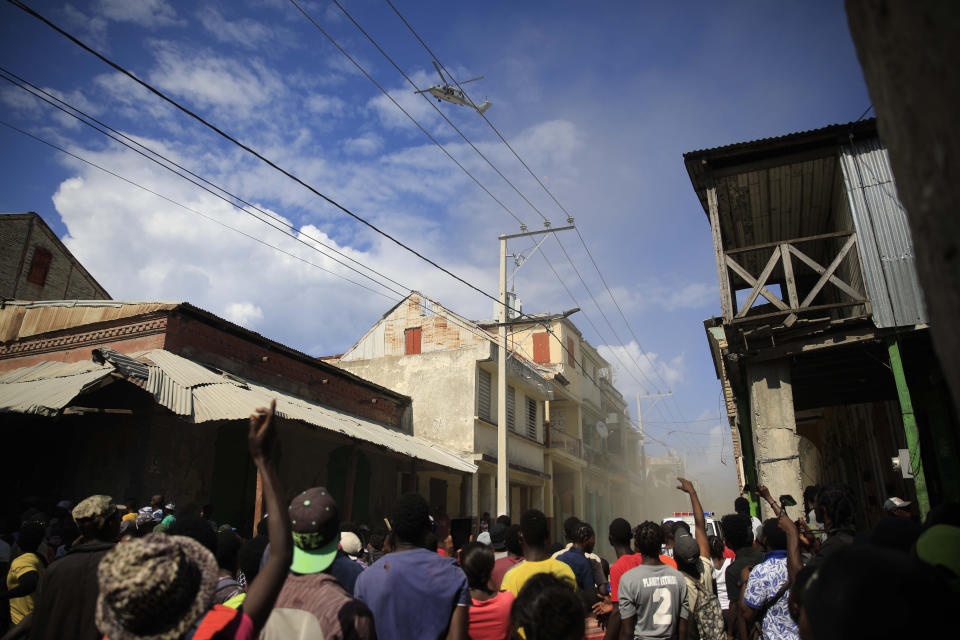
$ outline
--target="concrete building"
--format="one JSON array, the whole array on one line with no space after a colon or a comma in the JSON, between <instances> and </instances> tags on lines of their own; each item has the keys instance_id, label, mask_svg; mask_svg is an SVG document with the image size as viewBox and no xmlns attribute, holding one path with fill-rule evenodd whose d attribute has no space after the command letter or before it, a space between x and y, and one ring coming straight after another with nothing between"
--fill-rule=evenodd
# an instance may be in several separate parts
<instances>
[{"instance_id":1,"label":"concrete building","mask_svg":"<svg viewBox=\"0 0 960 640\"><path fill-rule=\"evenodd\" d=\"M110 299L110 295L79 262L38 214L31 212L23 214L0 214L0 299L42 300L55 299Z\"/></svg>"},{"instance_id":2,"label":"concrete building","mask_svg":"<svg viewBox=\"0 0 960 640\"><path fill-rule=\"evenodd\" d=\"M418 484L425 489L432 508L453 518L476 518L485 511L495 515L497 446L497 348L494 334L415 292L394 307L355 344L340 357L329 360L345 370L412 397L414 409L412 427L415 436L443 445L479 467L472 478L437 470L418 472ZM544 402L551 397L550 384L533 364L514 354L508 361L508 446L511 517L518 518L521 512L529 507L543 508L549 477L544 468Z\"/></svg>"},{"instance_id":3,"label":"concrete building","mask_svg":"<svg viewBox=\"0 0 960 640\"><path fill-rule=\"evenodd\" d=\"M554 539L562 539L561 523L572 514L584 519L597 528L597 546L603 554L611 552L607 541L606 528L614 517L624 517L634 525L642 517L651 517L644 508L642 465L640 461L639 432L630 422L626 402L614 385L611 366L583 336L571 319L532 314L529 322L512 325L510 341L515 352L538 366L552 383L553 397L547 404L548 420L548 437L545 443L545 468L551 479L547 513L553 517ZM495 325L482 325L492 330Z\"/></svg>"},{"instance_id":4,"label":"concrete building","mask_svg":"<svg viewBox=\"0 0 960 640\"><path fill-rule=\"evenodd\" d=\"M638 435L628 422L625 401L613 385L609 365L588 343L569 319L538 321L535 315L530 322L510 327L507 407L510 498L510 515L515 521L526 508L541 508L552 522L554 540L562 540L561 521L574 514L596 526L598 546L602 552L608 551L605 530L613 516L636 518L640 511L639 488L642 484L638 462ZM495 322L472 322L415 292L391 310L336 362L339 367L413 397L413 434L443 444L479 466L470 486L454 487L452 478L442 473L421 473L420 483L430 482L431 503L436 508L446 503L449 514L475 518L486 512L496 515L497 344ZM454 493L462 496L456 511L452 511Z\"/></svg>"},{"instance_id":5,"label":"concrete building","mask_svg":"<svg viewBox=\"0 0 960 640\"><path fill-rule=\"evenodd\" d=\"M931 343L923 293L918 284L912 240L885 150L873 119L684 154L687 171L712 230L721 300L721 316L705 321L707 337L724 394L741 482L767 484L775 495L789 493L799 500L805 485L843 482L852 487L859 499L858 519L864 527L879 518L884 499L895 495L916 503L922 515L932 503L960 497L960 474L955 466L960 446L957 417Z\"/></svg>"},{"instance_id":6,"label":"concrete building","mask_svg":"<svg viewBox=\"0 0 960 640\"><path fill-rule=\"evenodd\" d=\"M377 526L402 491L416 490L418 474L441 474L459 485L473 477L476 467L443 447L412 436L411 399L241 327L187 303L92 301L6 302L0 309L0 409L7 481L0 512L16 512L20 498L80 499L95 492L143 502L158 492L181 504L213 502L218 520L249 530L253 520L257 477L246 449L247 416L255 409L277 399L278 433L278 465L282 486L289 496L311 486L326 485L339 502L342 517Z\"/></svg>"}]
</instances>

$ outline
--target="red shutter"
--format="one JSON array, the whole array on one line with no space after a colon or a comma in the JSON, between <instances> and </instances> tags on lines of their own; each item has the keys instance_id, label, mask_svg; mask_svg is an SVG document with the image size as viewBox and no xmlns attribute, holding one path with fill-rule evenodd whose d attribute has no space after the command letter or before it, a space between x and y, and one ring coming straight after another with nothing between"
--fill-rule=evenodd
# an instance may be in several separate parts
<instances>
[{"instance_id":1,"label":"red shutter","mask_svg":"<svg viewBox=\"0 0 960 640\"><path fill-rule=\"evenodd\" d=\"M410 355L421 354L421 334L422 330L418 326L418 328L405 329L405 354Z\"/></svg>"},{"instance_id":2,"label":"red shutter","mask_svg":"<svg viewBox=\"0 0 960 640\"><path fill-rule=\"evenodd\" d=\"M52 259L52 253L48 250L40 246L36 246L32 258L29 273L27 277L28 282L42 286L44 285Z\"/></svg>"},{"instance_id":3,"label":"red shutter","mask_svg":"<svg viewBox=\"0 0 960 640\"><path fill-rule=\"evenodd\" d=\"M567 363L574 367L576 366L575 347L575 343L573 337L567 337Z\"/></svg>"},{"instance_id":4,"label":"red shutter","mask_svg":"<svg viewBox=\"0 0 960 640\"><path fill-rule=\"evenodd\" d=\"M533 358L536 363L550 363L550 354L549 335L545 332L533 333Z\"/></svg>"}]
</instances>

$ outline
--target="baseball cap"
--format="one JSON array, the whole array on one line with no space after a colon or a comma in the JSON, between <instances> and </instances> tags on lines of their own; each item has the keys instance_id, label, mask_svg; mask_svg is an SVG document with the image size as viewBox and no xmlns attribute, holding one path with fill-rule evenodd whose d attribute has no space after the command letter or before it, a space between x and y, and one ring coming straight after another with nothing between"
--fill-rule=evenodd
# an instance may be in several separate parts
<instances>
[{"instance_id":1,"label":"baseball cap","mask_svg":"<svg viewBox=\"0 0 960 640\"><path fill-rule=\"evenodd\" d=\"M913 503L905 501L897 497L889 497L885 502L883 507L884 511L893 511L897 509L904 509L908 507Z\"/></svg>"},{"instance_id":2,"label":"baseball cap","mask_svg":"<svg viewBox=\"0 0 960 640\"><path fill-rule=\"evenodd\" d=\"M171 511L175 511L176 509L176 505L174 502L170 502L166 504L165 504L164 508Z\"/></svg>"},{"instance_id":3,"label":"baseball cap","mask_svg":"<svg viewBox=\"0 0 960 640\"><path fill-rule=\"evenodd\" d=\"M693 563L700 555L699 545L693 537L688 534L684 533L675 538L673 550L674 550L674 557L682 560L687 563Z\"/></svg>"},{"instance_id":4,"label":"baseball cap","mask_svg":"<svg viewBox=\"0 0 960 640\"><path fill-rule=\"evenodd\" d=\"M477 542L478 542L487 546L491 546L491 535L489 531L482 531L477 537Z\"/></svg>"},{"instance_id":5,"label":"baseball cap","mask_svg":"<svg viewBox=\"0 0 960 640\"><path fill-rule=\"evenodd\" d=\"M82 521L108 517L117 511L117 506L114 504L111 496L103 495L93 495L80 502L72 511L72 516L78 523Z\"/></svg>"},{"instance_id":6,"label":"baseball cap","mask_svg":"<svg viewBox=\"0 0 960 640\"><path fill-rule=\"evenodd\" d=\"M348 531L340 532L340 546L341 550L348 555L355 558L362 554L362 544L360 539L355 532Z\"/></svg>"},{"instance_id":7,"label":"baseball cap","mask_svg":"<svg viewBox=\"0 0 960 640\"><path fill-rule=\"evenodd\" d=\"M331 565L336 556L340 540L339 523L339 516L336 503L325 487L316 487L304 491L293 499L289 507L294 550L291 571L301 574L312 574L324 571Z\"/></svg>"},{"instance_id":8,"label":"baseball cap","mask_svg":"<svg viewBox=\"0 0 960 640\"><path fill-rule=\"evenodd\" d=\"M489 529L489 536L492 546L495 551L504 551L506 548L506 542L505 540L508 527L501 523L496 523Z\"/></svg>"}]
</instances>

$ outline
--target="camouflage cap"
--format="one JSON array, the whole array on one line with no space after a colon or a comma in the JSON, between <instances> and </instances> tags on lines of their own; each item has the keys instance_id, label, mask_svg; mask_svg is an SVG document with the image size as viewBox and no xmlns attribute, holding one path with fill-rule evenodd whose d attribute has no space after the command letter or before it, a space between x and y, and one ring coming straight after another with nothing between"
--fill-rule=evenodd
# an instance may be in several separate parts
<instances>
[{"instance_id":1,"label":"camouflage cap","mask_svg":"<svg viewBox=\"0 0 960 640\"><path fill-rule=\"evenodd\" d=\"M111 496L103 495L93 495L80 502L72 511L73 518L78 522L104 517L105 518L110 516L118 509L114 503Z\"/></svg>"}]
</instances>

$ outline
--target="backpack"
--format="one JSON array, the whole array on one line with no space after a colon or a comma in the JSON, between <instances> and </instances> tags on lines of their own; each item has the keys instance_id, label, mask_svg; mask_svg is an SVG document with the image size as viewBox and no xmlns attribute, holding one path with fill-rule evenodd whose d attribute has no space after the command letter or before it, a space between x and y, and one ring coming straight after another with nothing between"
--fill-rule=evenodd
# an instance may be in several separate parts
<instances>
[{"instance_id":1,"label":"backpack","mask_svg":"<svg viewBox=\"0 0 960 640\"><path fill-rule=\"evenodd\" d=\"M715 593L708 594L697 581L695 585L698 592L697 600L692 612L692 619L695 623L701 640L726 640L727 636L725 624L718 597Z\"/></svg>"}]
</instances>

